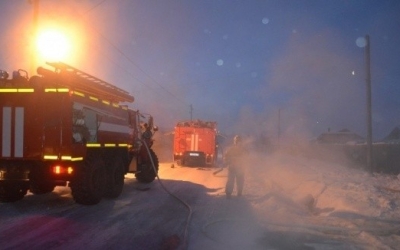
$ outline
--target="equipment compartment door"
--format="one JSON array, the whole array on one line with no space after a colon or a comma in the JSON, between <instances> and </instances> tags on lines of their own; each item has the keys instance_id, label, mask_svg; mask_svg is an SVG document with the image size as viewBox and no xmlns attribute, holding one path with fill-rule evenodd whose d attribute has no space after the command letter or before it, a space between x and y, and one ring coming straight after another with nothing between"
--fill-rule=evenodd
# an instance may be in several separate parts
<instances>
[{"instance_id":1,"label":"equipment compartment door","mask_svg":"<svg viewBox=\"0 0 400 250\"><path fill-rule=\"evenodd\" d=\"M25 111L24 107L2 107L2 113L1 117L2 121L2 132L1 157L23 157L24 135L24 111Z\"/></svg>"}]
</instances>

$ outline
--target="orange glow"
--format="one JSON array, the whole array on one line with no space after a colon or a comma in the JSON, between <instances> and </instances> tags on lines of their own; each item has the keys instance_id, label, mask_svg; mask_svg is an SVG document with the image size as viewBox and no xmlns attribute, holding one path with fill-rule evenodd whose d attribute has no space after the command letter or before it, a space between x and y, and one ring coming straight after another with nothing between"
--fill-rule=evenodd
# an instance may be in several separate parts
<instances>
[{"instance_id":1,"label":"orange glow","mask_svg":"<svg viewBox=\"0 0 400 250\"><path fill-rule=\"evenodd\" d=\"M72 174L73 170L73 168L72 167L68 167L67 172L68 174Z\"/></svg>"},{"instance_id":2,"label":"orange glow","mask_svg":"<svg viewBox=\"0 0 400 250\"><path fill-rule=\"evenodd\" d=\"M73 167L69 166L70 167L65 167L58 165L57 165L53 167L53 173L58 175L61 174L72 174L74 170Z\"/></svg>"},{"instance_id":3,"label":"orange glow","mask_svg":"<svg viewBox=\"0 0 400 250\"><path fill-rule=\"evenodd\" d=\"M37 37L36 43L39 54L39 56L48 61L65 61L70 53L72 46L71 42L64 32L54 29L50 29L46 30L40 32Z\"/></svg>"},{"instance_id":4,"label":"orange glow","mask_svg":"<svg viewBox=\"0 0 400 250\"><path fill-rule=\"evenodd\" d=\"M53 172L56 174L60 174L61 172L61 166L54 166L53 168Z\"/></svg>"},{"instance_id":5,"label":"orange glow","mask_svg":"<svg viewBox=\"0 0 400 250\"><path fill-rule=\"evenodd\" d=\"M35 53L36 59L39 65L43 64L45 62L55 62L59 61L74 64L79 61L82 54L81 48L85 39L84 33L81 27L70 23L58 23L58 24L42 22L38 29L35 41Z\"/></svg>"}]
</instances>

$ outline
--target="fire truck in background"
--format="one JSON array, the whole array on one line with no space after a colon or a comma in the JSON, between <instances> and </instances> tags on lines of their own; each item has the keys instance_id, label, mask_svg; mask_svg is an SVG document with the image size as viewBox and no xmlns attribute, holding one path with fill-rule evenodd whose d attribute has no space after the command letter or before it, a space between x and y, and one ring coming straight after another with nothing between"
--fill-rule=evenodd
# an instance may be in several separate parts
<instances>
[{"instance_id":1,"label":"fire truck in background","mask_svg":"<svg viewBox=\"0 0 400 250\"><path fill-rule=\"evenodd\" d=\"M153 133L157 130L152 117L131 109L121 103L134 101L134 97L127 92L113 85L63 63L48 63L54 70L39 67L37 71L38 75L29 78L27 72L23 70L14 71L10 80L7 71L0 71L0 179L0 202L12 202L22 199L29 191L34 194L40 194L52 192L56 186L70 186L73 198L77 203L87 205L97 204L103 198L116 198L122 193L125 173L134 173L138 181L148 183L153 181L157 175L158 167L158 158L152 149L141 140L141 125L146 123L153 129Z\"/></svg>"},{"instance_id":2,"label":"fire truck in background","mask_svg":"<svg viewBox=\"0 0 400 250\"><path fill-rule=\"evenodd\" d=\"M174 129L174 142L173 159L178 165L197 166L214 166L216 163L218 152L217 133L217 122L209 121L193 120L195 121L181 121L177 123Z\"/></svg>"}]
</instances>

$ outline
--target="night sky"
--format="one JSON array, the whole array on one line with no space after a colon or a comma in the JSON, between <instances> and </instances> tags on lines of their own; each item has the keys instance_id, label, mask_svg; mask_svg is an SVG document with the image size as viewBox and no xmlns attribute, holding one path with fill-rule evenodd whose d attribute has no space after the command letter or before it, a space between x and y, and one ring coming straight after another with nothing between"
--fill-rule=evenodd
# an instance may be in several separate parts
<instances>
[{"instance_id":1,"label":"night sky","mask_svg":"<svg viewBox=\"0 0 400 250\"><path fill-rule=\"evenodd\" d=\"M67 28L75 35L76 49L71 57L64 62L129 91L136 99L131 107L153 115L157 124L165 130L171 130L178 120L199 119L217 121L222 133L246 133L250 135L264 134L276 138L279 128L282 134L310 139L327 130L336 131L346 128L366 137L366 80L365 49L360 38L370 35L372 95L373 138L377 140L383 138L400 123L400 1L394 0L270 0L88 0L40 0L39 27L49 24ZM0 1L2 31L1 38L0 69L10 71L21 68L29 70L32 63L29 56L33 13L32 4L25 0ZM45 61L39 61L36 66L45 65Z\"/></svg>"}]
</instances>

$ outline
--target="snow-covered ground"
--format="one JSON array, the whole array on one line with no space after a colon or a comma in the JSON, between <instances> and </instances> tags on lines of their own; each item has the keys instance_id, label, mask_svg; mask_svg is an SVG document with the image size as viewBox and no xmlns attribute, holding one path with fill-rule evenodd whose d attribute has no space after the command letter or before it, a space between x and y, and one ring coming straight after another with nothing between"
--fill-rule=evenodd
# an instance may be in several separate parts
<instances>
[{"instance_id":1,"label":"snow-covered ground","mask_svg":"<svg viewBox=\"0 0 400 250\"><path fill-rule=\"evenodd\" d=\"M254 166L250 166L252 182L248 179L246 187L250 202L259 219L266 228L275 229L284 232L298 230L302 232L311 232L322 237L333 241L332 248L347 249L351 246L363 249L396 249L400 244L400 183L399 176L394 176L379 174L371 174L359 169L354 169L338 164L330 163L314 159L278 153L264 158L256 157ZM322 245L319 240L312 241L305 245L312 246ZM326 249L326 240L320 249ZM306 238L299 241L307 242Z\"/></svg>"},{"instance_id":2,"label":"snow-covered ground","mask_svg":"<svg viewBox=\"0 0 400 250\"><path fill-rule=\"evenodd\" d=\"M59 187L53 193L42 196L29 195L19 202L0 204L0 249L186 249L196 250L205 249L388 249L400 249L400 181L398 176L365 173L365 171L298 155L283 153L249 155L248 168L243 197L225 198L224 191L227 170L176 166L172 169L170 162L162 162L159 173L161 181L144 186L136 182L133 175L127 175L123 194L117 200L104 200L96 206L85 207L74 203L67 188ZM181 241L178 248L173 248L174 242L174 234ZM186 239L184 229L188 230ZM191 215L188 226L188 215ZM173 198L168 192L177 197Z\"/></svg>"}]
</instances>

